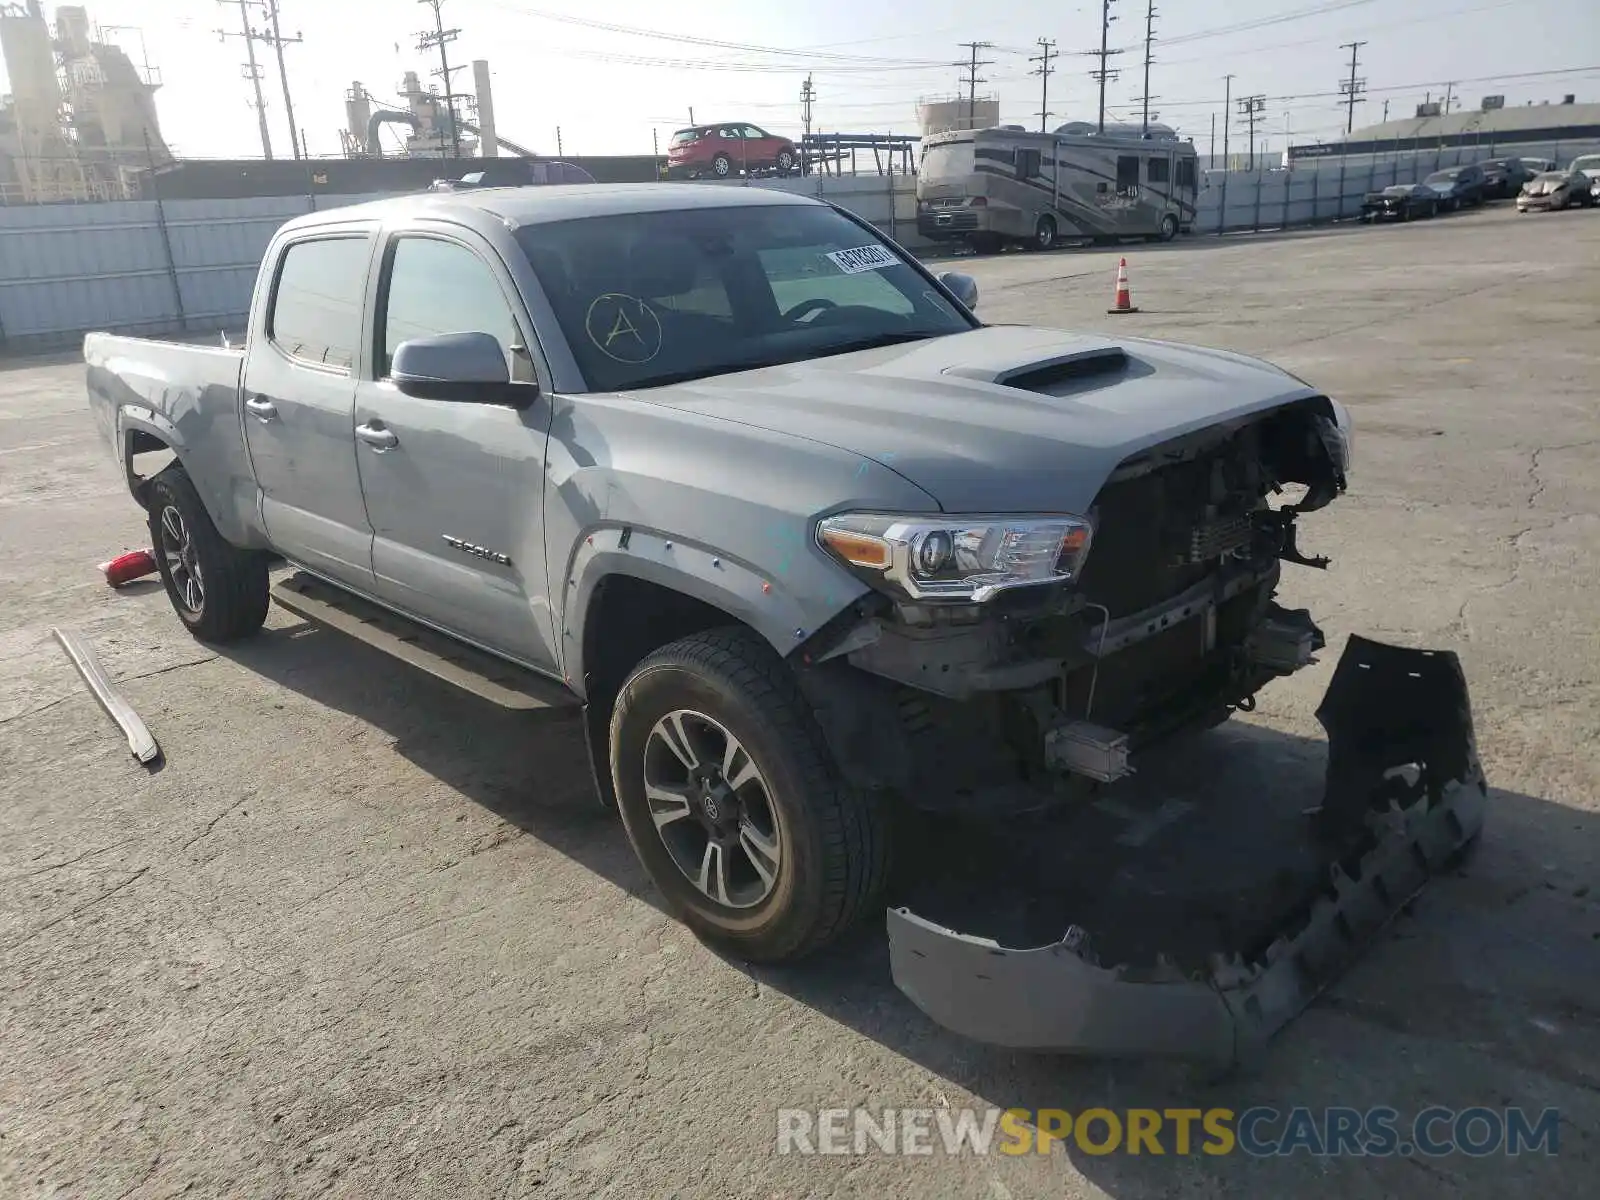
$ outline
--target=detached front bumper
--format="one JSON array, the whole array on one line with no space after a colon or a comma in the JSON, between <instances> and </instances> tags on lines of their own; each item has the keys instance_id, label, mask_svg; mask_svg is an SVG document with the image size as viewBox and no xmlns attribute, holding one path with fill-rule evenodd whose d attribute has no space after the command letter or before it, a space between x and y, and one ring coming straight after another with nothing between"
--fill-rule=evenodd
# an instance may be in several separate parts
<instances>
[{"instance_id":1,"label":"detached front bumper","mask_svg":"<svg viewBox=\"0 0 1600 1200\"><path fill-rule=\"evenodd\" d=\"M892 974L898 987L934 1021L975 1040L1017 1049L1113 1056L1167 1056L1232 1064L1295 1017L1358 956L1373 937L1478 835L1484 821L1488 789L1478 760L1466 684L1455 654L1399 648L1352 636L1317 713L1329 739L1325 797L1307 823L1327 854L1325 881L1288 904L1266 945L1212 956L1206 969L1184 973L1163 953L1147 964L1100 965L1092 956L1093 932L1074 926L1055 944L1017 950L939 926L903 908L888 912Z\"/></svg>"}]
</instances>

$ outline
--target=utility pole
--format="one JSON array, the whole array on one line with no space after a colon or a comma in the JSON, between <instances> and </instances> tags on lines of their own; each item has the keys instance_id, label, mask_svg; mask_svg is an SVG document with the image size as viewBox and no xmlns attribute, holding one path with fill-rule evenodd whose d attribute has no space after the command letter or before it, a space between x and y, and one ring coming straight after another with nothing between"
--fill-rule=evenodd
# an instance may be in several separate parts
<instances>
[{"instance_id":1,"label":"utility pole","mask_svg":"<svg viewBox=\"0 0 1600 1200\"><path fill-rule=\"evenodd\" d=\"M225 42L228 37L239 37L244 40L248 62L241 67L241 76L252 82L264 158L270 162L273 158L270 136L265 110L266 105L261 86L262 74L254 53L254 42L262 36L251 30L248 0L217 0L224 4L237 4L240 14L242 33L231 33L218 28L219 38Z\"/></svg>"},{"instance_id":2,"label":"utility pole","mask_svg":"<svg viewBox=\"0 0 1600 1200\"><path fill-rule=\"evenodd\" d=\"M1150 92L1150 68L1153 60L1152 49L1154 38L1154 22L1157 12L1153 0L1149 0L1147 5L1145 47L1143 67L1143 110L1142 133L1148 137L1150 117L1150 101L1154 98Z\"/></svg>"},{"instance_id":3,"label":"utility pole","mask_svg":"<svg viewBox=\"0 0 1600 1200\"><path fill-rule=\"evenodd\" d=\"M975 109L976 87L979 82L988 82L977 75L978 68L990 64L992 60L981 60L977 57L980 51L991 47L993 43L974 41L975 42L959 43L970 51L970 61L966 77L963 81L967 85L969 103L968 124L969 129L975 128Z\"/></svg>"},{"instance_id":4,"label":"utility pole","mask_svg":"<svg viewBox=\"0 0 1600 1200\"><path fill-rule=\"evenodd\" d=\"M296 44L303 41L302 35L298 33L291 38L284 38L280 30L278 0L265 0L272 33L259 35L263 41L273 46L276 55L293 153L296 159L302 158L303 137L298 137L284 57L283 49L286 44Z\"/></svg>"},{"instance_id":5,"label":"utility pole","mask_svg":"<svg viewBox=\"0 0 1600 1200\"><path fill-rule=\"evenodd\" d=\"M812 119L815 94L812 76L809 72L800 90L800 97L805 138L809 141L812 130Z\"/></svg>"},{"instance_id":6,"label":"utility pole","mask_svg":"<svg viewBox=\"0 0 1600 1200\"><path fill-rule=\"evenodd\" d=\"M557 158L564 158L564 152L562 138L561 129L558 125L555 129L555 135L558 155L557 153Z\"/></svg>"},{"instance_id":7,"label":"utility pole","mask_svg":"<svg viewBox=\"0 0 1600 1200\"><path fill-rule=\"evenodd\" d=\"M1443 102L1441 115L1448 116L1450 111L1454 86L1453 81L1448 83L1446 93Z\"/></svg>"},{"instance_id":8,"label":"utility pole","mask_svg":"<svg viewBox=\"0 0 1600 1200\"><path fill-rule=\"evenodd\" d=\"M1236 76L1229 74L1224 77L1225 83L1224 117L1223 126L1223 155L1224 161L1223 168L1225 172L1230 169L1228 159L1229 128L1231 121L1231 81Z\"/></svg>"},{"instance_id":9,"label":"utility pole","mask_svg":"<svg viewBox=\"0 0 1600 1200\"><path fill-rule=\"evenodd\" d=\"M1342 49L1350 49L1351 55L1349 79L1340 81L1340 92L1346 97L1347 115L1347 135L1353 130L1353 112L1355 103L1365 102L1365 98L1362 94L1366 88L1366 79L1357 77L1359 48L1367 44L1364 40L1340 45Z\"/></svg>"},{"instance_id":10,"label":"utility pole","mask_svg":"<svg viewBox=\"0 0 1600 1200\"><path fill-rule=\"evenodd\" d=\"M1041 55L1030 57L1028 61L1041 64L1029 73L1041 76L1041 107L1039 114L1041 122L1040 131L1045 132L1047 120L1052 114L1048 109L1048 79L1055 69L1050 64L1052 57L1058 57L1054 51L1056 43L1053 39L1039 38L1037 42L1041 49Z\"/></svg>"},{"instance_id":11,"label":"utility pole","mask_svg":"<svg viewBox=\"0 0 1600 1200\"><path fill-rule=\"evenodd\" d=\"M1386 98L1383 103L1384 104L1383 111L1383 121L1387 123L1387 116L1389 108L1389 100Z\"/></svg>"},{"instance_id":12,"label":"utility pole","mask_svg":"<svg viewBox=\"0 0 1600 1200\"><path fill-rule=\"evenodd\" d=\"M1100 51L1092 52L1099 60L1099 69L1090 73L1092 78L1099 82L1099 98L1097 132L1104 134L1106 95L1106 84L1108 80L1117 78L1121 72L1108 69L1107 65L1109 58L1123 51L1109 49L1109 26L1116 18L1111 13L1111 6L1114 0L1102 0L1102 37Z\"/></svg>"},{"instance_id":13,"label":"utility pole","mask_svg":"<svg viewBox=\"0 0 1600 1200\"><path fill-rule=\"evenodd\" d=\"M1256 123L1259 115L1265 110L1265 95L1255 95L1241 98L1238 102L1240 115L1245 116L1248 122L1250 147L1249 154L1249 169L1254 171L1255 133Z\"/></svg>"},{"instance_id":14,"label":"utility pole","mask_svg":"<svg viewBox=\"0 0 1600 1200\"><path fill-rule=\"evenodd\" d=\"M417 0L432 7L435 18L435 29L431 32L425 31L418 36L417 49L424 51L434 47L438 48L441 65L440 70L430 73L441 77L444 89L444 103L450 126L454 157L460 159L460 133L455 111L450 68L447 56L446 46L457 39L461 32L459 28L445 29L442 22L442 0Z\"/></svg>"}]
</instances>

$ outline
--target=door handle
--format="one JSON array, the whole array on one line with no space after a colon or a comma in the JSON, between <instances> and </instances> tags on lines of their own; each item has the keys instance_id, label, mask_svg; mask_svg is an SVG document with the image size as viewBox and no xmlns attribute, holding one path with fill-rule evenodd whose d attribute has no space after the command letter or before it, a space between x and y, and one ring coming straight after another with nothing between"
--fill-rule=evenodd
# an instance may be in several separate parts
<instances>
[{"instance_id":1,"label":"door handle","mask_svg":"<svg viewBox=\"0 0 1600 1200\"><path fill-rule=\"evenodd\" d=\"M246 409L264 423L276 419L278 414L274 404L265 398L257 396L249 398L245 402Z\"/></svg>"},{"instance_id":2,"label":"door handle","mask_svg":"<svg viewBox=\"0 0 1600 1200\"><path fill-rule=\"evenodd\" d=\"M364 424L355 428L356 436L365 443L373 447L380 452L396 447L399 443L399 439L393 431L383 427L370 424Z\"/></svg>"}]
</instances>

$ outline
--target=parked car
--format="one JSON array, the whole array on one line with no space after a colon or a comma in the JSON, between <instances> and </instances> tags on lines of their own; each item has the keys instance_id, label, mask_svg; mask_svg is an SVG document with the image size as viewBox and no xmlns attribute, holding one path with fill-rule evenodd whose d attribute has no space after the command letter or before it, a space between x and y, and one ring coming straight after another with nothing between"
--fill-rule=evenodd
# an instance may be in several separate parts
<instances>
[{"instance_id":1,"label":"parked car","mask_svg":"<svg viewBox=\"0 0 1600 1200\"><path fill-rule=\"evenodd\" d=\"M1440 210L1455 211L1463 207L1481 205L1484 199L1484 171L1476 165L1464 165L1434 172L1425 178L1424 184L1432 189L1438 198Z\"/></svg>"},{"instance_id":2,"label":"parked car","mask_svg":"<svg viewBox=\"0 0 1600 1200\"><path fill-rule=\"evenodd\" d=\"M1568 166L1568 170L1584 174L1591 182L1591 193L1600 196L1600 155L1586 155L1574 158Z\"/></svg>"},{"instance_id":3,"label":"parked car","mask_svg":"<svg viewBox=\"0 0 1600 1200\"><path fill-rule=\"evenodd\" d=\"M1043 806L1082 812L1142 747L1251 709L1262 686L1312 665L1327 642L1308 611L1276 603L1284 563L1327 568L1296 542L1300 520L1340 500L1352 461L1349 413L1323 391L1260 359L1172 343L980 322L973 279L929 270L862 220L810 196L656 183L427 193L300 216L273 234L257 277L245 345L233 350L91 332L84 341L90 407L146 520L175 615L201 641L230 642L259 632L272 602L506 708L579 719L599 802L613 809L663 901L703 938L749 960L790 961L837 941L863 916L887 921L893 978L936 1021L1014 1049L1169 1052L1228 1059L1290 1020L1481 828L1488 798L1456 656L1350 638L1317 713L1329 736L1326 797L1289 840L1270 888L1240 889L1237 913L1210 908L1204 945L1191 922L1178 945L1126 939L1115 901L1049 920L1064 942L1016 952L913 913L893 892L920 871L936 905L960 892L917 851L889 881L890 840L941 811L993 830ZM1224 836L1212 823L1216 897L1235 891Z\"/></svg>"},{"instance_id":4,"label":"parked car","mask_svg":"<svg viewBox=\"0 0 1600 1200\"><path fill-rule=\"evenodd\" d=\"M668 147L668 177L672 179L710 177L720 179L770 170L780 176L792 174L801 163L799 151L790 139L771 134L755 125L734 122L691 127L675 131Z\"/></svg>"},{"instance_id":5,"label":"parked car","mask_svg":"<svg viewBox=\"0 0 1600 1200\"><path fill-rule=\"evenodd\" d=\"M1433 188L1420 184L1390 185L1381 191L1367 194L1362 205L1361 219L1368 222L1395 219L1407 221L1420 217L1433 217L1440 207L1438 196Z\"/></svg>"},{"instance_id":6,"label":"parked car","mask_svg":"<svg viewBox=\"0 0 1600 1200\"><path fill-rule=\"evenodd\" d=\"M1541 171L1552 168L1539 165L1538 160L1526 160L1516 157L1490 159L1477 164L1485 176L1483 192L1486 198L1514 198L1524 185Z\"/></svg>"},{"instance_id":7,"label":"parked car","mask_svg":"<svg viewBox=\"0 0 1600 1200\"><path fill-rule=\"evenodd\" d=\"M1579 171L1556 171L1539 174L1525 185L1516 200L1518 212L1562 210L1572 207L1592 207L1598 202L1593 191L1594 181Z\"/></svg>"}]
</instances>

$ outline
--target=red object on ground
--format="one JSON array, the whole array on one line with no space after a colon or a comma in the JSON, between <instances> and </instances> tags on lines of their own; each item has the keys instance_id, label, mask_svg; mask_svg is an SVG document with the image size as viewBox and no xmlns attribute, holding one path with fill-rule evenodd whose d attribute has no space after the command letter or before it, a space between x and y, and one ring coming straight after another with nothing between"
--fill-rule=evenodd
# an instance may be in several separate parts
<instances>
[{"instance_id":1,"label":"red object on ground","mask_svg":"<svg viewBox=\"0 0 1600 1200\"><path fill-rule=\"evenodd\" d=\"M159 569L151 549L142 549L123 554L108 562L101 564L99 568L104 574L110 587L119 587L133 580L154 573Z\"/></svg>"}]
</instances>

